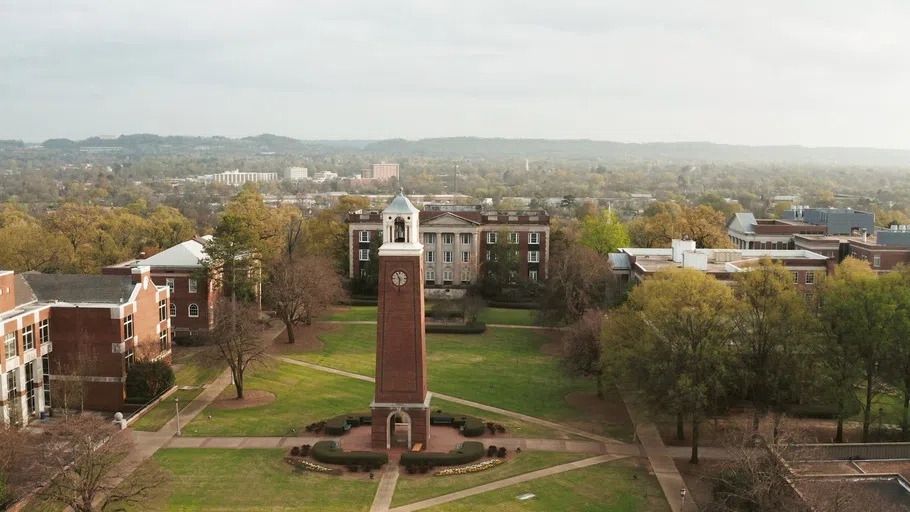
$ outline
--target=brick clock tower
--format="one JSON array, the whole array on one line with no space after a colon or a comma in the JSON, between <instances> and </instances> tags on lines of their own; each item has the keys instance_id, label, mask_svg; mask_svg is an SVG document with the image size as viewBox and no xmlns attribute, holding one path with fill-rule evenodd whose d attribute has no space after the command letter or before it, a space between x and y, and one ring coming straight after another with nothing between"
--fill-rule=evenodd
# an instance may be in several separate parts
<instances>
[{"instance_id":1,"label":"brick clock tower","mask_svg":"<svg viewBox=\"0 0 910 512\"><path fill-rule=\"evenodd\" d=\"M382 236L383 243L379 249L379 272L375 394L372 405L372 448L377 449L389 449L406 441L408 450L416 443L422 443L426 450L429 440L430 394L427 389L423 262L423 247L419 240L419 212L403 194L399 193L382 214L383 229Z\"/></svg>"}]
</instances>

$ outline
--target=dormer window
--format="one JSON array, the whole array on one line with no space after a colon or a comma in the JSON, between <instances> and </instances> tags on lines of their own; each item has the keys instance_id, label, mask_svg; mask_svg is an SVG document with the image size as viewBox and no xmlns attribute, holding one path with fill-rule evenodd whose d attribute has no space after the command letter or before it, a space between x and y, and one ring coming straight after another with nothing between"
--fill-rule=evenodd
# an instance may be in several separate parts
<instances>
[{"instance_id":1,"label":"dormer window","mask_svg":"<svg viewBox=\"0 0 910 512\"><path fill-rule=\"evenodd\" d=\"M405 227L405 223L403 218L399 217L395 219L394 226L394 242L398 243L402 243L406 242Z\"/></svg>"}]
</instances>

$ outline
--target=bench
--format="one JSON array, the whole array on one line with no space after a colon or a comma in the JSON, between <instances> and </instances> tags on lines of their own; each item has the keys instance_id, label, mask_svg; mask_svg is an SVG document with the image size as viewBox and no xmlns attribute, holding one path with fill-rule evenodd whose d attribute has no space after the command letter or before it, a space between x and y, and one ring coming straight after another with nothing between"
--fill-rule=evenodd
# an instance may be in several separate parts
<instances>
[{"instance_id":1,"label":"bench","mask_svg":"<svg viewBox=\"0 0 910 512\"><path fill-rule=\"evenodd\" d=\"M416 452L417 452L421 451L423 447L422 443L415 443L412 447L411 451Z\"/></svg>"}]
</instances>

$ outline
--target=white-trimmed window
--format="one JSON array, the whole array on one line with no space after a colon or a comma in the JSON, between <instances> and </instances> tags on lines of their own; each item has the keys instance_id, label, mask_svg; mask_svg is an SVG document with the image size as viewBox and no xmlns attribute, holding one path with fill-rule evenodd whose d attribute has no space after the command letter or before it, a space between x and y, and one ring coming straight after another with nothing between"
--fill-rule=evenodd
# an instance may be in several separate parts
<instances>
[{"instance_id":1,"label":"white-trimmed window","mask_svg":"<svg viewBox=\"0 0 910 512\"><path fill-rule=\"evenodd\" d=\"M468 251L462 251L461 256L461 261L465 263L470 262L470 252Z\"/></svg>"},{"instance_id":2,"label":"white-trimmed window","mask_svg":"<svg viewBox=\"0 0 910 512\"><path fill-rule=\"evenodd\" d=\"M132 339L134 334L133 327L133 315L127 315L123 322L124 340L126 341Z\"/></svg>"},{"instance_id":3,"label":"white-trimmed window","mask_svg":"<svg viewBox=\"0 0 910 512\"><path fill-rule=\"evenodd\" d=\"M130 369L133 364L134 360L134 349L132 348L128 348L126 352L125 359L125 364L126 370L128 373Z\"/></svg>"},{"instance_id":4,"label":"white-trimmed window","mask_svg":"<svg viewBox=\"0 0 910 512\"><path fill-rule=\"evenodd\" d=\"M453 261L453 252L451 251L444 251L443 254L443 262L446 263L452 263Z\"/></svg>"},{"instance_id":5,"label":"white-trimmed window","mask_svg":"<svg viewBox=\"0 0 910 512\"><path fill-rule=\"evenodd\" d=\"M369 261L370 250L368 249L359 249L359 261Z\"/></svg>"},{"instance_id":6,"label":"white-trimmed window","mask_svg":"<svg viewBox=\"0 0 910 512\"><path fill-rule=\"evenodd\" d=\"M31 325L23 328L22 332L23 350L26 351L35 349L34 327Z\"/></svg>"},{"instance_id":7,"label":"white-trimmed window","mask_svg":"<svg viewBox=\"0 0 910 512\"><path fill-rule=\"evenodd\" d=\"M792 278L792 282L795 284L799 284L799 275L797 271L791 271L790 273Z\"/></svg>"},{"instance_id":8,"label":"white-trimmed window","mask_svg":"<svg viewBox=\"0 0 910 512\"><path fill-rule=\"evenodd\" d=\"M188 289L189 293L197 293L198 287L198 281L195 279L189 279L188 282Z\"/></svg>"},{"instance_id":9,"label":"white-trimmed window","mask_svg":"<svg viewBox=\"0 0 910 512\"><path fill-rule=\"evenodd\" d=\"M5 357L8 358L14 357L18 355L17 333L15 332L6 333L4 343L5 353Z\"/></svg>"},{"instance_id":10,"label":"white-trimmed window","mask_svg":"<svg viewBox=\"0 0 910 512\"><path fill-rule=\"evenodd\" d=\"M445 269L443 273L443 282L450 285L453 279L453 271L450 269Z\"/></svg>"},{"instance_id":11,"label":"white-trimmed window","mask_svg":"<svg viewBox=\"0 0 910 512\"><path fill-rule=\"evenodd\" d=\"M539 258L540 252L538 251L528 251L528 262L531 263L539 263Z\"/></svg>"},{"instance_id":12,"label":"white-trimmed window","mask_svg":"<svg viewBox=\"0 0 910 512\"><path fill-rule=\"evenodd\" d=\"M466 245L471 244L472 240L472 234L470 233L461 233L460 236L461 244L465 244Z\"/></svg>"},{"instance_id":13,"label":"white-trimmed window","mask_svg":"<svg viewBox=\"0 0 910 512\"><path fill-rule=\"evenodd\" d=\"M443 232L442 237L443 244L447 244L450 245L454 243L454 234L452 233L444 233Z\"/></svg>"},{"instance_id":14,"label":"white-trimmed window","mask_svg":"<svg viewBox=\"0 0 910 512\"><path fill-rule=\"evenodd\" d=\"M170 344L169 341L169 334L167 329L162 330L159 336L160 352L164 352L169 349Z\"/></svg>"},{"instance_id":15,"label":"white-trimmed window","mask_svg":"<svg viewBox=\"0 0 910 512\"><path fill-rule=\"evenodd\" d=\"M534 270L530 270L532 271L529 271L529 280L533 281L537 281L538 279L538 271Z\"/></svg>"},{"instance_id":16,"label":"white-trimmed window","mask_svg":"<svg viewBox=\"0 0 910 512\"><path fill-rule=\"evenodd\" d=\"M170 317L172 317L172 318L177 316L177 306L173 302L171 303L170 304Z\"/></svg>"},{"instance_id":17,"label":"white-trimmed window","mask_svg":"<svg viewBox=\"0 0 910 512\"><path fill-rule=\"evenodd\" d=\"M435 261L435 252L433 251L426 251L425 254L425 262L430 263L434 263Z\"/></svg>"},{"instance_id":18,"label":"white-trimmed window","mask_svg":"<svg viewBox=\"0 0 910 512\"><path fill-rule=\"evenodd\" d=\"M529 235L529 244L539 244L540 242L540 233L538 232L530 232Z\"/></svg>"},{"instance_id":19,"label":"white-trimmed window","mask_svg":"<svg viewBox=\"0 0 910 512\"><path fill-rule=\"evenodd\" d=\"M168 288L170 293L173 294L175 291L175 279L173 278L166 278L166 284Z\"/></svg>"},{"instance_id":20,"label":"white-trimmed window","mask_svg":"<svg viewBox=\"0 0 910 512\"><path fill-rule=\"evenodd\" d=\"M159 302L159 322L164 321L167 317L167 300L163 300Z\"/></svg>"},{"instance_id":21,"label":"white-trimmed window","mask_svg":"<svg viewBox=\"0 0 910 512\"><path fill-rule=\"evenodd\" d=\"M424 244L435 244L436 242L436 233L425 233L424 236Z\"/></svg>"},{"instance_id":22,"label":"white-trimmed window","mask_svg":"<svg viewBox=\"0 0 910 512\"><path fill-rule=\"evenodd\" d=\"M815 272L813 271L807 271L805 274L805 284L809 285L814 284L815 280Z\"/></svg>"},{"instance_id":23,"label":"white-trimmed window","mask_svg":"<svg viewBox=\"0 0 910 512\"><path fill-rule=\"evenodd\" d=\"M463 284L469 284L471 280L471 274L470 270L463 270L461 274L461 280Z\"/></svg>"},{"instance_id":24,"label":"white-trimmed window","mask_svg":"<svg viewBox=\"0 0 910 512\"><path fill-rule=\"evenodd\" d=\"M49 327L49 322L47 318L43 320L39 321L39 341L42 345L50 342Z\"/></svg>"},{"instance_id":25,"label":"white-trimmed window","mask_svg":"<svg viewBox=\"0 0 910 512\"><path fill-rule=\"evenodd\" d=\"M496 232L488 232L487 235L487 243L490 244L496 244L498 240L498 233Z\"/></svg>"},{"instance_id":26,"label":"white-trimmed window","mask_svg":"<svg viewBox=\"0 0 910 512\"><path fill-rule=\"evenodd\" d=\"M512 244L517 244L519 241L519 234L516 232L510 232L508 236L509 236L509 243Z\"/></svg>"},{"instance_id":27,"label":"white-trimmed window","mask_svg":"<svg viewBox=\"0 0 910 512\"><path fill-rule=\"evenodd\" d=\"M196 318L199 317L199 308L197 304L194 303L189 305L188 310L188 316L192 318Z\"/></svg>"},{"instance_id":28,"label":"white-trimmed window","mask_svg":"<svg viewBox=\"0 0 910 512\"><path fill-rule=\"evenodd\" d=\"M874 255L873 258L873 267L876 268L880 268L881 264L881 259L880 255Z\"/></svg>"},{"instance_id":29,"label":"white-trimmed window","mask_svg":"<svg viewBox=\"0 0 910 512\"><path fill-rule=\"evenodd\" d=\"M426 281L431 283L435 283L435 270L433 269L427 269L425 273L425 279Z\"/></svg>"},{"instance_id":30,"label":"white-trimmed window","mask_svg":"<svg viewBox=\"0 0 910 512\"><path fill-rule=\"evenodd\" d=\"M367 243L371 241L370 236L370 231L360 231L359 234L359 238L360 242Z\"/></svg>"}]
</instances>

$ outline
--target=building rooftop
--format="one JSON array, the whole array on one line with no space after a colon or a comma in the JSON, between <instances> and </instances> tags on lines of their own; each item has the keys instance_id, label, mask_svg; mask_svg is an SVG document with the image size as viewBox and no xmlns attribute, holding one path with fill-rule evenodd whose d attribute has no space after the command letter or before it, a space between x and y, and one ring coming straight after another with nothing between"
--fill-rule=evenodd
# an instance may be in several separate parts
<instances>
[{"instance_id":1,"label":"building rooftop","mask_svg":"<svg viewBox=\"0 0 910 512\"><path fill-rule=\"evenodd\" d=\"M55 301L78 303L105 303L118 304L128 302L135 286L130 275L82 275L26 273L20 275L35 299L42 302Z\"/></svg>"},{"instance_id":2,"label":"building rooftop","mask_svg":"<svg viewBox=\"0 0 910 512\"><path fill-rule=\"evenodd\" d=\"M140 265L154 267L202 268L201 262L207 257L205 253L202 241L209 241L213 238L210 234L199 239L189 240L176 245L165 250L148 258L140 260L134 260L122 263L115 266L127 267L131 267Z\"/></svg>"},{"instance_id":3,"label":"building rooftop","mask_svg":"<svg viewBox=\"0 0 910 512\"><path fill-rule=\"evenodd\" d=\"M621 248L618 255L610 254L611 262L616 270L631 269L632 263L646 273L656 272L669 268L681 268L686 267L697 268L708 273L731 273L745 271L758 260L766 257L775 260L804 260L811 265L824 265L828 257L807 250L739 249L707 249L681 250L676 262L674 258L673 248ZM626 258L621 257L624 253Z\"/></svg>"},{"instance_id":4,"label":"building rooftop","mask_svg":"<svg viewBox=\"0 0 910 512\"><path fill-rule=\"evenodd\" d=\"M383 211L382 214L407 214L411 215L419 213L419 210L412 204L408 198L403 195L403 193L399 193Z\"/></svg>"}]
</instances>

